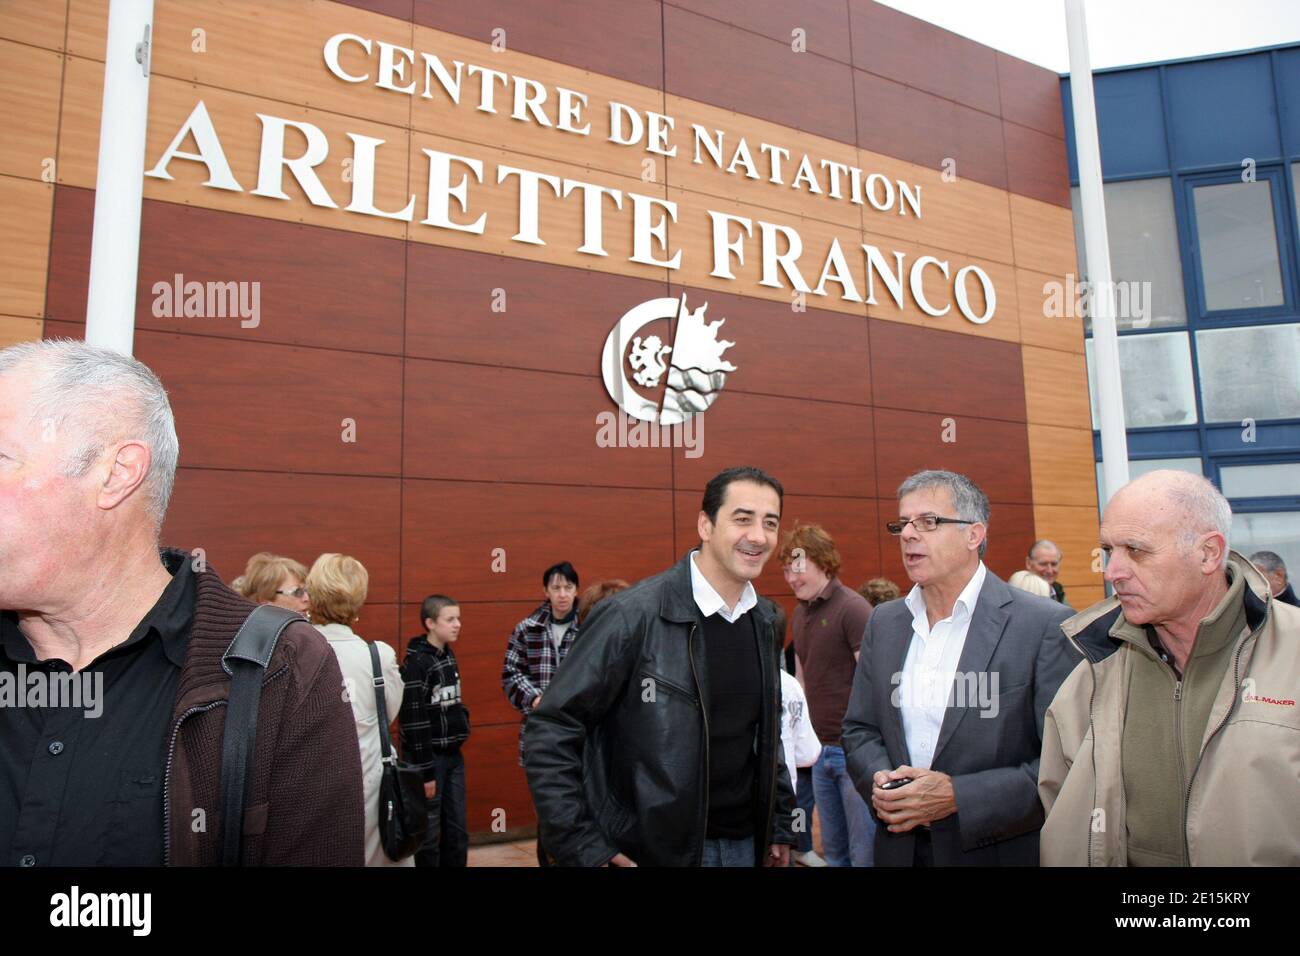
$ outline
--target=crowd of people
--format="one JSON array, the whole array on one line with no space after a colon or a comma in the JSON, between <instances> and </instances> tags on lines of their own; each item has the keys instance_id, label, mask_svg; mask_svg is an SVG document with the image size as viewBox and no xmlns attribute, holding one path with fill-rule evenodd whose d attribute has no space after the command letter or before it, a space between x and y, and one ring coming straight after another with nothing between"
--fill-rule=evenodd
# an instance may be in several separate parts
<instances>
[{"instance_id":1,"label":"crowd of people","mask_svg":"<svg viewBox=\"0 0 1300 956\"><path fill-rule=\"evenodd\" d=\"M784 488L775 476L745 465L722 470L703 489L695 546L671 567L642 581L602 580L583 589L577 568L563 560L541 571L542 602L505 638L501 691L520 714L519 755L537 814L539 864L589 866L1295 865L1300 862L1300 727L1294 693L1300 674L1300 610L1279 555L1230 551L1231 507L1208 480L1177 471L1152 471L1121 488L1105 506L1099 536L1112 597L1077 612L1065 603L1059 546L1043 539L1028 546L1025 565L1004 582L983 562L994 517L987 497L967 475L923 469L901 483L889 522L911 588L877 577L855 590L841 582L841 550L825 526L800 522L781 534ZM141 362L79 342L47 341L0 349L0 698L0 855L6 865L465 865L468 851L464 746L471 729L454 648L463 628L457 600L430 593L401 663L391 646L353 631L368 593L368 570L350 555L322 553L309 568L289 557L259 552L230 587L189 552L159 547L180 449L166 392ZM423 781L425 829L418 847L390 857L380 798L389 725L397 721L404 764ZM752 584L775 556L795 602L791 618ZM261 668L249 725L233 678L251 659ZM247 633L262 606L278 607L276 630L250 644ZM17 706L2 695L15 681L43 691ZM230 753L243 753L247 775L228 776ZM232 745L233 726L250 735L245 750ZM810 840L817 815L824 857Z\"/></svg>"}]
</instances>

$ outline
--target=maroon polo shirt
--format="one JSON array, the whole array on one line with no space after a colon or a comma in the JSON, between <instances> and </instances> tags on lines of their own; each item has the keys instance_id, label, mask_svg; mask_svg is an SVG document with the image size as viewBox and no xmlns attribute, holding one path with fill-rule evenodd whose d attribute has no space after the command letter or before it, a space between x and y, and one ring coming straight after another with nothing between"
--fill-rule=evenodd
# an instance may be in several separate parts
<instances>
[{"instance_id":1,"label":"maroon polo shirt","mask_svg":"<svg viewBox=\"0 0 1300 956\"><path fill-rule=\"evenodd\" d=\"M861 644L872 609L868 601L833 577L824 589L808 602L799 601L794 611L792 623L795 651L800 663L814 731L824 746L841 746L842 724L850 697L856 665L855 654Z\"/></svg>"}]
</instances>

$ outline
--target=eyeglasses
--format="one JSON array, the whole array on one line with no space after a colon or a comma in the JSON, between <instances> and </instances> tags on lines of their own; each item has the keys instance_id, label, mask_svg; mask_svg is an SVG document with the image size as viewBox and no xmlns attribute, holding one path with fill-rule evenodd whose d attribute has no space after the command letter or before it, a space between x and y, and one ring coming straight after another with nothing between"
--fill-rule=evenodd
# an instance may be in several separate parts
<instances>
[{"instance_id":1,"label":"eyeglasses","mask_svg":"<svg viewBox=\"0 0 1300 956\"><path fill-rule=\"evenodd\" d=\"M920 532L934 532L940 524L973 524L978 522L961 519L950 518L931 515L921 515L904 521L891 521L886 523L887 530L893 535L898 536L902 534L908 524L912 524Z\"/></svg>"},{"instance_id":2,"label":"eyeglasses","mask_svg":"<svg viewBox=\"0 0 1300 956\"><path fill-rule=\"evenodd\" d=\"M298 599L301 599L307 596L307 591L305 587L301 586L291 590L283 590L277 589L274 593L280 595L291 596Z\"/></svg>"}]
</instances>

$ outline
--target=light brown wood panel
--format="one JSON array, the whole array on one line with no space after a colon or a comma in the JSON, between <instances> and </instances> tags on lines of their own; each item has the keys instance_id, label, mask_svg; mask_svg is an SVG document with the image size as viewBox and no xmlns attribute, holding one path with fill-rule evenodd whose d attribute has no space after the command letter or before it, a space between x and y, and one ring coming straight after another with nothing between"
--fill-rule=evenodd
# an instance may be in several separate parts
<instances>
[{"instance_id":1,"label":"light brown wood panel","mask_svg":"<svg viewBox=\"0 0 1300 956\"><path fill-rule=\"evenodd\" d=\"M1105 600L1105 592L1104 585L1075 585L1070 587L1065 596L1067 604L1078 611L1083 611L1095 604Z\"/></svg>"},{"instance_id":2,"label":"light brown wood panel","mask_svg":"<svg viewBox=\"0 0 1300 956\"><path fill-rule=\"evenodd\" d=\"M1076 260L1071 213L1070 209L1013 193L1008 193L1011 212L1015 264L1019 267L1062 276L1075 270Z\"/></svg>"},{"instance_id":3,"label":"light brown wood panel","mask_svg":"<svg viewBox=\"0 0 1300 956\"><path fill-rule=\"evenodd\" d=\"M878 277L874 278L876 305L867 305L867 314L873 318L908 321L941 331L949 331L1012 342L1020 341L1019 322L1014 273L1012 266L988 260L965 257L928 246L883 238L868 232L864 241L879 248L891 265L894 253L901 252L905 255L903 268L904 308L900 311ZM994 315L984 324L973 323L958 311L955 284L957 273L966 266L977 266L985 271L993 285L996 299ZM922 288L927 301L936 309L949 309L943 316L932 316L922 310L912 297L910 275L914 262L927 255L948 263L948 278L937 265L927 265L922 272ZM979 279L968 275L965 280L971 312L982 316L987 306ZM865 285L858 290L865 296Z\"/></svg>"},{"instance_id":4,"label":"light brown wood panel","mask_svg":"<svg viewBox=\"0 0 1300 956\"><path fill-rule=\"evenodd\" d=\"M0 173L34 180L53 181L58 124L59 98L63 56L55 52L0 39L0 114L4 119L5 132L0 141Z\"/></svg>"},{"instance_id":5,"label":"light brown wood panel","mask_svg":"<svg viewBox=\"0 0 1300 956\"><path fill-rule=\"evenodd\" d=\"M357 75L369 72L373 78L368 84L344 82L329 72L323 57L324 42L336 33L351 33L408 48L412 38L411 23L323 0L277 0L273 3L259 3L252 0L223 0L218 7L209 0L156 0L152 33L151 76L164 76L251 94L262 98L341 113L391 125L407 126L411 107L409 96L373 87L379 49L374 45L371 58L357 44L343 44L339 63L344 71ZM109 0L71 0L69 43L72 54L103 61Z\"/></svg>"},{"instance_id":6,"label":"light brown wood panel","mask_svg":"<svg viewBox=\"0 0 1300 956\"><path fill-rule=\"evenodd\" d=\"M45 293L51 231L54 184L0 175L0 300L0 313L15 316L39 317L44 314Z\"/></svg>"},{"instance_id":7,"label":"light brown wood panel","mask_svg":"<svg viewBox=\"0 0 1300 956\"><path fill-rule=\"evenodd\" d=\"M1097 497L1092 431L1083 429L1031 424L1029 428L1029 450L1034 502L1043 505L1063 505L1096 507Z\"/></svg>"},{"instance_id":8,"label":"light brown wood panel","mask_svg":"<svg viewBox=\"0 0 1300 956\"><path fill-rule=\"evenodd\" d=\"M859 294L865 296L864 274L865 268L859 231L814 219L797 219L780 214L770 219L761 210L713 197L705 197L669 186L668 199L678 204L678 223L669 229L671 249L684 249L680 270L673 272L672 280L700 288L748 295L791 305L796 294L784 272L778 269L776 278L780 288L760 285L762 266L760 221L794 229L798 233L803 246L803 254L796 260L800 273L809 288L817 288L824 260L833 239L838 241L848 263ZM708 210L752 219L752 238L746 237L742 225L730 224L729 238L742 237L745 261L730 257L730 270L737 278L730 280L713 276L712 222ZM804 299L809 307L864 316L866 312L863 303L841 299L839 285L828 280L824 295L806 294ZM786 251L785 240L778 237L778 251Z\"/></svg>"},{"instance_id":9,"label":"light brown wood panel","mask_svg":"<svg viewBox=\"0 0 1300 956\"><path fill-rule=\"evenodd\" d=\"M33 2L29 0L0 0L0 37L56 51L64 50L65 31L67 16L66 0L48 0L44 2Z\"/></svg>"},{"instance_id":10,"label":"light brown wood panel","mask_svg":"<svg viewBox=\"0 0 1300 956\"><path fill-rule=\"evenodd\" d=\"M1076 314L1048 315L1049 298L1052 294L1051 282L1060 290L1061 308L1052 311L1066 312L1065 277L1016 268L1015 273L1020 320L1021 338L1022 344L1080 353L1085 352L1083 318ZM1074 306L1070 303L1069 311L1074 312Z\"/></svg>"},{"instance_id":11,"label":"light brown wood panel","mask_svg":"<svg viewBox=\"0 0 1300 956\"><path fill-rule=\"evenodd\" d=\"M202 186L210 174L203 163L174 158L167 168L172 180L145 176L144 197L278 219L401 238L407 224L395 220L346 212L342 207L350 203L352 186L344 177L353 148L348 131L385 140L377 152L375 202L381 210L399 210L410 196L406 193L409 133L404 129L285 104L154 75L151 85L145 167L151 171L199 102L203 101L242 193ZM316 125L330 143L329 155L315 170L338 210L315 206L308 201L292 175L285 169L281 185L289 200L250 195L257 185L262 127L258 113ZM97 62L72 56L68 64L59 155L59 182L93 189L97 165L103 66ZM305 138L295 130L286 131L286 153L298 157L306 147Z\"/></svg>"},{"instance_id":12,"label":"light brown wood panel","mask_svg":"<svg viewBox=\"0 0 1300 956\"><path fill-rule=\"evenodd\" d=\"M676 156L667 160L667 179L670 185L735 202L779 211L789 216L814 218L860 230L864 207L850 202L851 188L848 173L839 173L840 199L831 198L827 191L817 196L804 185L794 189L791 184L802 156L807 153L819 188L828 189L829 172L820 165L821 160L862 168L858 150L853 145L807 133L675 95L666 96L667 113L676 120L670 143L677 150ZM733 174L727 171L743 137L759 179L749 179L741 162ZM703 139L712 140L718 130L722 132L722 168L717 167L703 145ZM773 159L759 148L764 143L788 151L790 156ZM696 163L695 124L705 131L699 150L700 163ZM877 171L864 168L864 174Z\"/></svg>"},{"instance_id":13,"label":"light brown wood panel","mask_svg":"<svg viewBox=\"0 0 1300 956\"><path fill-rule=\"evenodd\" d=\"M1026 407L1028 419L1031 424L1057 425L1071 428L1091 429L1091 419L1085 359L1083 353L1072 353L1023 345L1022 356L1026 395Z\"/></svg>"},{"instance_id":14,"label":"light brown wood panel","mask_svg":"<svg viewBox=\"0 0 1300 956\"><path fill-rule=\"evenodd\" d=\"M417 220L408 225L407 238L413 241L649 279L666 279L665 268L630 262L633 249L633 213L630 192L663 200L667 190L661 185L550 160L526 156L482 146L473 146L419 132L412 134L410 165L413 192L417 195ZM499 185L497 179L502 166L602 185L624 192L621 211L606 199L602 223L602 242L606 257L576 251L584 244L583 200L576 192L563 199L542 182L538 186L538 235L544 245L513 240L520 229L520 177L515 174ZM426 148L482 161L484 182L479 185L464 164L453 165L453 179L462 175L470 177L468 212L461 212L453 201L451 209L452 222L470 223L487 214L482 235L423 224L423 200L427 195L428 159L421 151ZM667 251L656 242L652 253L658 259L669 259L678 247L669 219ZM652 223L668 214L656 206L651 212ZM679 206L679 218L686 211Z\"/></svg>"},{"instance_id":15,"label":"light brown wood panel","mask_svg":"<svg viewBox=\"0 0 1300 956\"><path fill-rule=\"evenodd\" d=\"M1034 525L1037 539L1049 539L1056 543L1062 552L1059 580L1067 590L1073 586L1099 587L1103 584L1101 571L1093 571L1094 550L1098 548L1098 515L1095 507L1077 507L1054 505L1036 505L1034 509ZM1081 607L1071 601L1072 606Z\"/></svg>"},{"instance_id":16,"label":"light brown wood panel","mask_svg":"<svg viewBox=\"0 0 1300 956\"><path fill-rule=\"evenodd\" d=\"M33 341L42 338L44 324L42 319L0 315L0 349L5 347L27 341Z\"/></svg>"}]
</instances>

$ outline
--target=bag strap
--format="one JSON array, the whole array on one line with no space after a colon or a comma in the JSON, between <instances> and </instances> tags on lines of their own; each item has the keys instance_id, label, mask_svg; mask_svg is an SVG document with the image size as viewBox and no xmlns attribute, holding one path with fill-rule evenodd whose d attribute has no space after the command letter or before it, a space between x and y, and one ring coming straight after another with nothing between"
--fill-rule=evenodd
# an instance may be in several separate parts
<instances>
[{"instance_id":1,"label":"bag strap","mask_svg":"<svg viewBox=\"0 0 1300 956\"><path fill-rule=\"evenodd\" d=\"M241 861L243 821L248 776L254 749L263 675L282 632L292 622L305 620L300 614L272 605L260 605L249 614L222 657L222 668L231 678L230 690L222 746L220 789L222 832L221 837L221 862L223 866L239 866Z\"/></svg>"},{"instance_id":2,"label":"bag strap","mask_svg":"<svg viewBox=\"0 0 1300 956\"><path fill-rule=\"evenodd\" d=\"M367 645L371 659L374 689L375 693L382 754L382 763L395 763L395 758L392 754L391 738L387 716L385 685L379 655L376 644L368 641Z\"/></svg>"}]
</instances>

